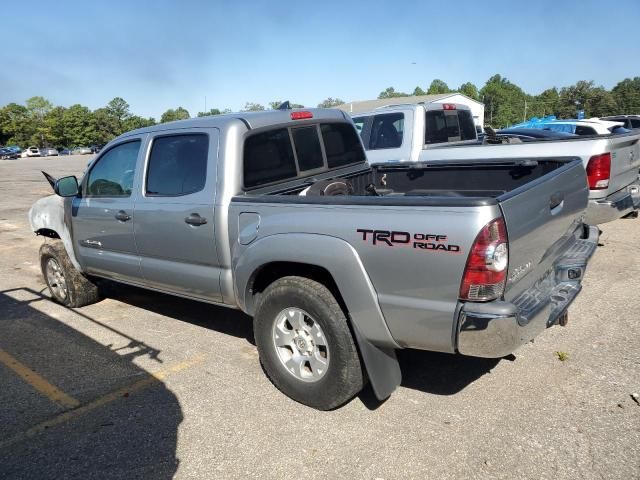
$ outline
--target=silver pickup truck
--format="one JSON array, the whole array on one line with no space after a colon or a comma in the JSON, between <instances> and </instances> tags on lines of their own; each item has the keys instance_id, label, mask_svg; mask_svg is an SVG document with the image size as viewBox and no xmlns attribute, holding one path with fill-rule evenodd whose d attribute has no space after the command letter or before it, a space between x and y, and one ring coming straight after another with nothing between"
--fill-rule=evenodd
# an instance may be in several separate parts
<instances>
[{"instance_id":1,"label":"silver pickup truck","mask_svg":"<svg viewBox=\"0 0 640 480\"><path fill-rule=\"evenodd\" d=\"M582 162L577 158L505 159L424 167L406 163L369 167L362 144L349 116L339 111L316 109L221 115L159 125L127 133L105 146L79 183L74 176L57 179L47 175L57 194L36 201L28 215L34 232L47 238L40 251L42 272L55 301L76 308L99 300L99 279L107 279L241 310L254 317L255 342L266 373L278 388L293 399L319 409L333 409L355 396L369 379L378 399L387 398L401 381L395 349L412 348L496 358L507 355L551 325L565 322L568 308L580 290L587 262L597 246L598 229L582 224L588 193Z\"/></svg>"},{"instance_id":2,"label":"silver pickup truck","mask_svg":"<svg viewBox=\"0 0 640 480\"><path fill-rule=\"evenodd\" d=\"M483 159L522 159L555 156L573 156L581 158L587 173L589 188L589 204L585 222L595 225L615 220L634 212L640 207L640 183L637 178L640 167L640 131L634 131L626 134L581 136L567 139L540 139L519 143L490 145L477 143L473 120L468 108L461 104L426 104L389 106L365 113L353 114L354 121L363 138L370 164L392 161L424 162L428 163Z\"/></svg>"}]
</instances>

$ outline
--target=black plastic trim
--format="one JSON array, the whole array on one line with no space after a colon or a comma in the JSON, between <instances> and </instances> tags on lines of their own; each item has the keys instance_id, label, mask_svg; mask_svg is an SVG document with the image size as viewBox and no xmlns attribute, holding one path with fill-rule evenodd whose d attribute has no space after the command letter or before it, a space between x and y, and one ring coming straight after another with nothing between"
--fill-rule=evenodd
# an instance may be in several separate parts
<instances>
[{"instance_id":1,"label":"black plastic trim","mask_svg":"<svg viewBox=\"0 0 640 480\"><path fill-rule=\"evenodd\" d=\"M417 206L458 207L473 207L498 205L498 199L486 197L423 197L413 196L409 197L399 196L319 196L315 197L291 195L269 195L259 196L245 195L232 197L231 202L242 203L275 204L298 204L321 205L358 205L381 206Z\"/></svg>"}]
</instances>

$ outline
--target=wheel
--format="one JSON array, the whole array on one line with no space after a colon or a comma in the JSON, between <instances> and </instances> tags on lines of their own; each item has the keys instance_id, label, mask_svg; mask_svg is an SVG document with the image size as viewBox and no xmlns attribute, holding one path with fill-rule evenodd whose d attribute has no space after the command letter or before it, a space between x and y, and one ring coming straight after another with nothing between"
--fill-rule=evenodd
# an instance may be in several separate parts
<instances>
[{"instance_id":1,"label":"wheel","mask_svg":"<svg viewBox=\"0 0 640 480\"><path fill-rule=\"evenodd\" d=\"M324 285L306 278L290 276L279 279L267 287L258 301L254 318L254 334L261 362L266 373L274 385L287 396L301 403L320 410L329 410L344 404L361 391L364 385L364 375L356 346L343 312L333 295Z\"/></svg>"},{"instance_id":2,"label":"wheel","mask_svg":"<svg viewBox=\"0 0 640 480\"><path fill-rule=\"evenodd\" d=\"M101 299L97 285L89 280L74 267L66 252L62 241L56 240L42 244L40 251L40 257L41 269L46 283L54 300L63 305L74 308L92 304Z\"/></svg>"}]
</instances>

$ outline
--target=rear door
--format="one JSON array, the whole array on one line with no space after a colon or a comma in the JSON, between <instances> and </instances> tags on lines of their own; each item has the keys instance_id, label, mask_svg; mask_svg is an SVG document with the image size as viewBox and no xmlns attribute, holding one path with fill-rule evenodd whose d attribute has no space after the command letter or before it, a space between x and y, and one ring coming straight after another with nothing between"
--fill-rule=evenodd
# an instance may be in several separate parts
<instances>
[{"instance_id":1,"label":"rear door","mask_svg":"<svg viewBox=\"0 0 640 480\"><path fill-rule=\"evenodd\" d=\"M73 235L76 251L85 271L89 273L125 281L138 281L140 277L140 261L135 246L133 227L133 209L135 198L135 185L138 181L139 159L143 137L132 137L112 146L96 159L83 179L82 194L73 199L72 217Z\"/></svg>"},{"instance_id":2,"label":"rear door","mask_svg":"<svg viewBox=\"0 0 640 480\"><path fill-rule=\"evenodd\" d=\"M152 287L193 297L216 301L221 300L220 281L221 271L216 250L214 224L214 201L218 144L218 129L191 129L159 132L151 137L142 183L141 194L135 205L135 237L141 261L141 270L146 283Z\"/></svg>"},{"instance_id":3,"label":"rear door","mask_svg":"<svg viewBox=\"0 0 640 480\"><path fill-rule=\"evenodd\" d=\"M612 135L607 141L608 144L607 149L611 154L611 170L608 194L614 193L638 179L638 171L640 167L640 134L635 132L631 134L617 135Z\"/></svg>"},{"instance_id":4,"label":"rear door","mask_svg":"<svg viewBox=\"0 0 640 480\"><path fill-rule=\"evenodd\" d=\"M509 269L505 291L505 297L509 300L513 299L521 292L549 274L552 262L559 257L570 244L574 231L581 226L582 220L588 201L588 190L585 171L581 159L576 159L553 171L498 198L506 222L509 245Z\"/></svg>"}]
</instances>

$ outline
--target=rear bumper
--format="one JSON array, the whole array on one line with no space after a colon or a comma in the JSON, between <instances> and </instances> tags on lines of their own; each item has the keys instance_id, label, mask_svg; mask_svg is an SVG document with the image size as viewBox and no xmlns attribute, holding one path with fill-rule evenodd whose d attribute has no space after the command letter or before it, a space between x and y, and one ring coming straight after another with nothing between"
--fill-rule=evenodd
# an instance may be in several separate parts
<instances>
[{"instance_id":1,"label":"rear bumper","mask_svg":"<svg viewBox=\"0 0 640 480\"><path fill-rule=\"evenodd\" d=\"M616 220L640 208L640 184L631 184L625 188L603 199L589 200L589 204L586 212L585 223L592 225L596 225Z\"/></svg>"},{"instance_id":2,"label":"rear bumper","mask_svg":"<svg viewBox=\"0 0 640 480\"><path fill-rule=\"evenodd\" d=\"M597 227L589 227L588 237L577 241L555 265L553 272L529 289L518 296L513 302L499 301L484 303L465 303L460 312L458 324L457 347L458 352L464 355L489 358L498 358L508 355L549 327L555 325L565 313L581 289L581 283L587 264L597 245L599 234Z\"/></svg>"}]
</instances>

